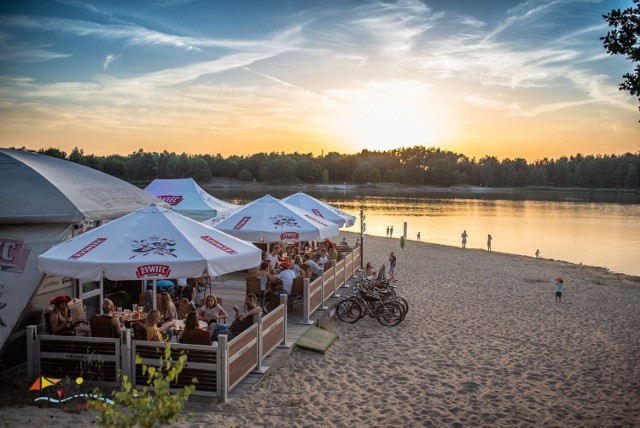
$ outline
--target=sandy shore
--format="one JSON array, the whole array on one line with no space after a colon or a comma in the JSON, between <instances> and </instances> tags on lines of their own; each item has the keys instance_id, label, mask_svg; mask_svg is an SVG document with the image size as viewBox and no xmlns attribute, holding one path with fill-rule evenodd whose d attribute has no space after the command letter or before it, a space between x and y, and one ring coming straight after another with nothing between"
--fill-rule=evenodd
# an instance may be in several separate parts
<instances>
[{"instance_id":1,"label":"sandy shore","mask_svg":"<svg viewBox=\"0 0 640 428\"><path fill-rule=\"evenodd\" d=\"M295 349L282 367L271 371L247 396L219 405L197 399L189 403L184 414L191 413L191 420L178 426L222 424L232 426L640 426L640 278L611 273L603 269L527 257L449 247L408 241L408 248L401 252L398 239L368 237L365 242L365 259L377 267L386 262L390 250L398 254L397 282L399 293L408 300L411 308L405 321L397 327L384 327L370 317L353 324L333 323L340 338L325 355ZM54 421L57 426L90 425L96 416L89 412L73 415L56 409L0 408L0 426L46 426ZM554 278L563 276L566 286L562 304L554 303Z\"/></svg>"}]
</instances>

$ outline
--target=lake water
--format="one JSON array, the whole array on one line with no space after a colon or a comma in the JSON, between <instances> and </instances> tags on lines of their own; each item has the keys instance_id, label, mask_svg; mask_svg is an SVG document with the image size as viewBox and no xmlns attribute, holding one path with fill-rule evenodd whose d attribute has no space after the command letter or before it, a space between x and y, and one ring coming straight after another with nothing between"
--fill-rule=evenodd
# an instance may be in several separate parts
<instances>
[{"instance_id":1,"label":"lake water","mask_svg":"<svg viewBox=\"0 0 640 428\"><path fill-rule=\"evenodd\" d=\"M622 202L603 201L602 197L596 202L589 196L562 197L565 200L523 200L522 196L475 194L450 196L437 195L416 197L400 197L356 194L349 192L317 192L309 191L306 193L358 216L362 208L365 214L366 234L384 236L388 226L393 226L393 236L399 238L406 222L408 244L417 238L417 232L421 233L421 241L453 246L461 246L461 234L465 229L468 235L467 248L486 248L488 234L492 234L492 251L530 256L534 257L537 248L541 257L607 268L615 272L640 276L640 206L635 197ZM236 192L232 195L218 192L210 192L215 196L225 200L244 204L264 195L252 192ZM284 197L296 191L270 192L275 197ZM356 225L345 230L359 233L359 219ZM616 199L608 196L607 200Z\"/></svg>"}]
</instances>

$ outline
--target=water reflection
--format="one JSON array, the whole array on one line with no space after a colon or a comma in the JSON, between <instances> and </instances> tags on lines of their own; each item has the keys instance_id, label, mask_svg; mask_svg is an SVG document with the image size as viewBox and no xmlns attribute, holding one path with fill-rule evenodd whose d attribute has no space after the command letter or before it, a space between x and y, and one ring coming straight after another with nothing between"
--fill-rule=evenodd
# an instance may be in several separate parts
<instances>
[{"instance_id":1,"label":"water reflection","mask_svg":"<svg viewBox=\"0 0 640 428\"><path fill-rule=\"evenodd\" d=\"M418 232L422 233L420 240L459 247L461 231L466 230L469 236L467 248L485 248L487 233L493 236L492 246L494 251L533 256L538 248L542 257L604 267L627 274L640 275L640 267L637 261L640 257L640 230L637 226L640 218L640 203L625 200L616 202L610 201L584 200L588 195L552 200L544 199L536 200L524 199L519 195L500 198L495 195L448 195L438 194L434 197L404 197L308 191L310 195L327 202L355 215L359 214L361 208L366 211L367 234L385 236L387 227L394 226L394 237L400 237L406 221L408 241L415 240ZM265 195L258 192L234 192L233 196L220 192L210 192L215 196L241 205ZM296 191L270 193L275 197L284 197ZM357 226L347 230L358 231ZM610 199L612 195L603 195Z\"/></svg>"}]
</instances>

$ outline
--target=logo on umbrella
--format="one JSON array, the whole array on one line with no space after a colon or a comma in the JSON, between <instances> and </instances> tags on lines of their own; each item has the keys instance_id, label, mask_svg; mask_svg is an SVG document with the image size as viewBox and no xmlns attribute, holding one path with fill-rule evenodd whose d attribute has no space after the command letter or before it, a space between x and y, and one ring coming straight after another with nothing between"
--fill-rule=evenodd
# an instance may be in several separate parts
<instances>
[{"instance_id":1,"label":"logo on umbrella","mask_svg":"<svg viewBox=\"0 0 640 428\"><path fill-rule=\"evenodd\" d=\"M274 217L270 217L270 219L273 223L276 229L282 227L295 227L300 228L300 225L299 225L294 217L292 217L284 215L279 215Z\"/></svg>"},{"instance_id":2,"label":"logo on umbrella","mask_svg":"<svg viewBox=\"0 0 640 428\"><path fill-rule=\"evenodd\" d=\"M177 258L177 255L173 253L176 251L176 243L174 239L161 238L153 236L147 239L137 240L133 240L131 243L133 254L129 259L132 259L139 255L145 256L152 254L172 256Z\"/></svg>"}]
</instances>

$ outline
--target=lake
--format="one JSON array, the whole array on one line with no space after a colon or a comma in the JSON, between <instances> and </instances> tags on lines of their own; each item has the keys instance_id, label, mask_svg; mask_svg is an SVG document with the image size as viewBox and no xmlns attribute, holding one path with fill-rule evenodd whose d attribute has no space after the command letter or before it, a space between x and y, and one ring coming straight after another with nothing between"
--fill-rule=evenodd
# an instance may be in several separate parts
<instances>
[{"instance_id":1,"label":"lake","mask_svg":"<svg viewBox=\"0 0 640 428\"><path fill-rule=\"evenodd\" d=\"M640 204L635 196L620 197L609 195L562 195L482 194L438 194L407 197L403 196L384 196L351 192L315 191L307 190L308 194L358 216L362 208L365 214L366 234L385 236L388 225L393 227L393 237L400 238L406 221L408 245L417 239L417 232L421 233L421 241L453 246L461 246L461 233L466 229L468 236L467 248L486 248L488 234L492 234L492 251L535 257L537 248L542 258L552 259L593 266L604 267L616 272L640 276ZM231 202L243 204L265 195L264 193L245 191L211 191L212 195ZM284 197L298 190L268 192L275 197ZM359 219L356 225L345 230L359 233Z\"/></svg>"}]
</instances>

